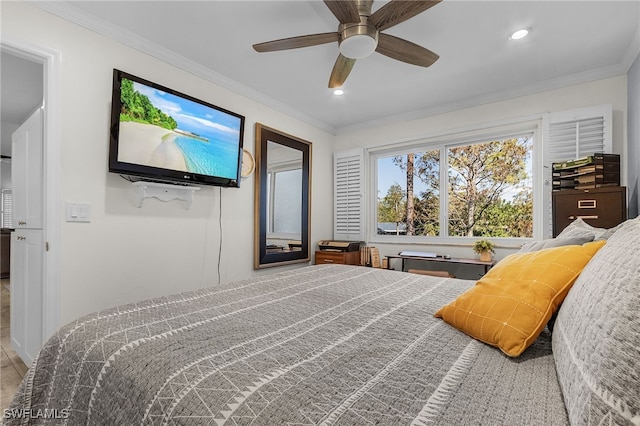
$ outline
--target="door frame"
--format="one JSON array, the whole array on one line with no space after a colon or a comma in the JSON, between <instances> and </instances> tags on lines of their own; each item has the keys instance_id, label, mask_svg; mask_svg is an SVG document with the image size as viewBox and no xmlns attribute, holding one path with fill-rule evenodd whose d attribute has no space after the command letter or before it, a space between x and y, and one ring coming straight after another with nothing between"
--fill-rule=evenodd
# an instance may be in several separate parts
<instances>
[{"instance_id":1,"label":"door frame","mask_svg":"<svg viewBox=\"0 0 640 426\"><path fill-rule=\"evenodd\" d=\"M43 343L60 327L61 309L61 216L62 207L60 190L61 168L61 118L60 75L60 52L46 47L4 36L0 42L0 48L6 52L43 65L43 104L44 108L43 121L44 144L43 149L43 232L45 248L42 253L43 259L43 296L42 317Z\"/></svg>"}]
</instances>

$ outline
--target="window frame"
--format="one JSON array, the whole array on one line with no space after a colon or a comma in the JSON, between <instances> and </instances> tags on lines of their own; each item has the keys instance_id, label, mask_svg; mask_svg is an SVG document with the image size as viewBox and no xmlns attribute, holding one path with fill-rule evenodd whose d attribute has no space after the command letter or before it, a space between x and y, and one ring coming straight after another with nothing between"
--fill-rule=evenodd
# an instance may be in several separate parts
<instances>
[{"instance_id":1,"label":"window frame","mask_svg":"<svg viewBox=\"0 0 640 426\"><path fill-rule=\"evenodd\" d=\"M377 233L378 163L379 158L397 155L406 155L409 151L420 152L431 151L436 149L440 151L440 161L447 161L447 149L455 147L530 134L532 138L532 160L533 222L533 237L492 237L488 238L501 246L519 246L526 242L542 238L544 225L542 219L545 209L543 205L544 177L543 162L544 141L542 135L543 121L540 115L509 123L498 123L457 132L446 133L368 149L366 153L369 170L366 193L370 195L366 210L366 218L368 225L367 238L371 243L386 244L429 244L445 246L467 246L479 238L476 237L448 236L448 229L448 190L440 188L440 210L441 236L421 236L381 235ZM448 168L440 166L440 182L447 182Z\"/></svg>"}]
</instances>

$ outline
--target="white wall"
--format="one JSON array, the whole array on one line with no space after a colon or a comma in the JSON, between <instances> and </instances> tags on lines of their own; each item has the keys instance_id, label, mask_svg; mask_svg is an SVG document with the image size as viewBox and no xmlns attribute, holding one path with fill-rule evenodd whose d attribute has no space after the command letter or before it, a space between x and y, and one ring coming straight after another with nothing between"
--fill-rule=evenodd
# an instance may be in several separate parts
<instances>
[{"instance_id":1,"label":"white wall","mask_svg":"<svg viewBox=\"0 0 640 426\"><path fill-rule=\"evenodd\" d=\"M629 176L628 180L629 192L629 218L637 217L640 212L640 55L638 55L627 74L628 88L627 86L628 100L628 139L629 143L628 160Z\"/></svg>"},{"instance_id":2,"label":"white wall","mask_svg":"<svg viewBox=\"0 0 640 426\"><path fill-rule=\"evenodd\" d=\"M2 159L0 162L0 188L5 189L12 189L11 172L11 159Z\"/></svg>"},{"instance_id":3,"label":"white wall","mask_svg":"<svg viewBox=\"0 0 640 426\"><path fill-rule=\"evenodd\" d=\"M626 101L626 78L624 75L587 83L569 86L563 88L497 102L409 121L357 130L339 134L335 145L345 149L357 147L376 147L398 142L417 140L427 137L454 132L458 129L484 125L488 123L497 122L540 114L603 104L612 104L614 112L614 127L613 131L614 151L622 154L626 142L625 117L627 108Z\"/></svg>"},{"instance_id":4,"label":"white wall","mask_svg":"<svg viewBox=\"0 0 640 426\"><path fill-rule=\"evenodd\" d=\"M627 153L626 136L627 87L625 75L596 81L530 95L410 121L382 126L356 130L338 135L335 145L345 150L358 147L370 148L384 146L394 143L408 142L454 132L459 129L470 128L524 117L539 116L545 113L605 104L613 104L613 151L625 158ZM429 250L461 257L475 257L470 247L443 246L430 246ZM414 246L375 243L383 255L396 253L402 250L420 250ZM514 247L496 250L497 259L514 251ZM368 189L367 196L371 193Z\"/></svg>"},{"instance_id":5,"label":"white wall","mask_svg":"<svg viewBox=\"0 0 640 426\"><path fill-rule=\"evenodd\" d=\"M221 281L226 282L247 278L260 273L277 272L280 268L257 272L253 270L253 177L243 180L240 189L203 188L197 192L191 210L184 210L180 202L163 203L155 199L147 199L141 209L133 205L133 191L129 183L118 176L107 172L110 105L113 68L117 68L221 106L246 116L244 147L254 151L254 123L258 122L312 142L312 243L331 234L331 215L321 214L326 208L326 200L332 199L332 155L334 136L289 117L142 53L22 2L2 2L2 36L61 52L61 63L59 87L61 96L61 198L63 202L91 202L91 224L62 222L61 233L62 247L53 249L61 250L61 310L63 323L89 312L128 302L216 284L218 280L217 261L219 244L222 237ZM222 236L218 224L220 193L222 205Z\"/></svg>"}]
</instances>

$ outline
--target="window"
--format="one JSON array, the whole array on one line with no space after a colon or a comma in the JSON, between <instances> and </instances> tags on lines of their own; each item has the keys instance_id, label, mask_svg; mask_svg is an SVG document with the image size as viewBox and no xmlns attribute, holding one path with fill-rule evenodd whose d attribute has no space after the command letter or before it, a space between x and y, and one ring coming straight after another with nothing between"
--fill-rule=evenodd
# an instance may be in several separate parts
<instances>
[{"instance_id":1,"label":"window","mask_svg":"<svg viewBox=\"0 0 640 426\"><path fill-rule=\"evenodd\" d=\"M295 234L294 237L299 236L301 228L302 171L300 165L295 165L293 169L284 169L276 171L269 171L267 175L267 194L270 208L267 213L268 234Z\"/></svg>"},{"instance_id":2,"label":"window","mask_svg":"<svg viewBox=\"0 0 640 426\"><path fill-rule=\"evenodd\" d=\"M440 234L440 199L439 195L440 179L440 150L422 151L396 155L379 157L377 161L378 175L377 234L382 235L436 236Z\"/></svg>"},{"instance_id":3,"label":"window","mask_svg":"<svg viewBox=\"0 0 640 426\"><path fill-rule=\"evenodd\" d=\"M530 131L498 137L489 137L461 142L441 143L431 143L398 151L373 154L377 181L376 227L378 235L402 235L406 238L431 237L496 237L527 238L533 236L533 171L532 160L534 132Z\"/></svg>"},{"instance_id":4,"label":"window","mask_svg":"<svg viewBox=\"0 0 640 426\"><path fill-rule=\"evenodd\" d=\"M552 234L551 217L551 163L575 158L596 152L612 153L612 105L603 105L586 108L542 114L524 119L508 120L492 128L464 130L454 134L431 138L422 142L367 149L367 171L362 148L334 153L334 239L369 240L432 243L437 239L444 243L456 243L450 239L481 236L512 238L550 238ZM474 159L482 163L490 173L481 175L464 163Z\"/></svg>"},{"instance_id":5,"label":"window","mask_svg":"<svg viewBox=\"0 0 640 426\"><path fill-rule=\"evenodd\" d=\"M12 194L11 190L7 189L2 189L1 194L1 220L0 220L2 228L13 228L13 205Z\"/></svg>"}]
</instances>

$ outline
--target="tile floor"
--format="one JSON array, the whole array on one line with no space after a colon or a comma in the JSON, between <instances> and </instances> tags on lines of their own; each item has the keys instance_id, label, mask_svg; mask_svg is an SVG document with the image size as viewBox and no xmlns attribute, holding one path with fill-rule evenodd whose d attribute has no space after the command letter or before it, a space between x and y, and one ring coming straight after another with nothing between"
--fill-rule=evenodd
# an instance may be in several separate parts
<instances>
[{"instance_id":1,"label":"tile floor","mask_svg":"<svg viewBox=\"0 0 640 426\"><path fill-rule=\"evenodd\" d=\"M10 283L9 279L1 279L0 282L0 381L0 415L4 409L8 407L16 391L19 384L26 373L28 368L13 350L10 344Z\"/></svg>"}]
</instances>

